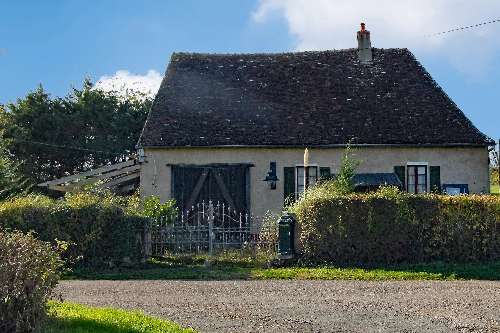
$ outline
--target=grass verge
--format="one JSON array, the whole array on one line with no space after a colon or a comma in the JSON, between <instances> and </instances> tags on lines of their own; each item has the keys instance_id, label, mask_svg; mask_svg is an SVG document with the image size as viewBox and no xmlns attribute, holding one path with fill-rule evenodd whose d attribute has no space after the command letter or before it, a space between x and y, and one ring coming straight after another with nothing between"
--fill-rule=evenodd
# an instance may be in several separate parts
<instances>
[{"instance_id":1,"label":"grass verge","mask_svg":"<svg viewBox=\"0 0 500 333\"><path fill-rule=\"evenodd\" d=\"M214 264L208 267L200 263L173 264L172 262L162 262L154 261L136 268L104 270L98 272L81 270L74 272L65 279L135 280L139 279L150 280L251 280L274 279L288 280L295 279L320 280L460 280L469 279L492 280L500 280L500 262L485 264L451 264L439 263L416 265L397 266L380 268L332 267L334 266L314 267L292 267L270 268L253 267L236 263L230 264Z\"/></svg>"},{"instance_id":2,"label":"grass verge","mask_svg":"<svg viewBox=\"0 0 500 333\"><path fill-rule=\"evenodd\" d=\"M72 303L51 301L48 303L49 313L49 317L42 333L161 333L181 333L196 332L191 329L185 329L174 323L164 320L153 318L145 315L140 312L133 312L107 308L99 308L89 307Z\"/></svg>"}]
</instances>

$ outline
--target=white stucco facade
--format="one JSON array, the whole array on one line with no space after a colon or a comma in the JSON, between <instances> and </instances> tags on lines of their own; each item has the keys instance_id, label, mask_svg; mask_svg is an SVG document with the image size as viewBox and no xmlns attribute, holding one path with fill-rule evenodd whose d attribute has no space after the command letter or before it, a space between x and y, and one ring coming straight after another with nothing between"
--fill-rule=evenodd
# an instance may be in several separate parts
<instances>
[{"instance_id":1,"label":"white stucco facade","mask_svg":"<svg viewBox=\"0 0 500 333\"><path fill-rule=\"evenodd\" d=\"M141 167L141 192L142 196L157 195L164 201L172 197L171 188L171 165L182 164L192 164L203 165L213 163L249 163L254 164L249 170L249 195L250 211L253 216L261 217L268 211L277 213L283 209L284 188L283 179L284 167L291 167L303 164L303 149L298 148L250 148L236 147L234 148L145 148L145 160ZM363 173L389 173L394 172L394 166L403 166L415 163L422 163L431 166L440 166L441 184L468 184L470 193L489 193L488 151L486 147L456 147L442 148L430 147L426 148L412 147L356 147L353 156L361 162L356 172ZM310 164L322 167L330 167L333 174L338 170L344 148L309 148L310 154ZM263 180L269 170L270 162L276 162L278 180L276 189L272 190Z\"/></svg>"}]
</instances>

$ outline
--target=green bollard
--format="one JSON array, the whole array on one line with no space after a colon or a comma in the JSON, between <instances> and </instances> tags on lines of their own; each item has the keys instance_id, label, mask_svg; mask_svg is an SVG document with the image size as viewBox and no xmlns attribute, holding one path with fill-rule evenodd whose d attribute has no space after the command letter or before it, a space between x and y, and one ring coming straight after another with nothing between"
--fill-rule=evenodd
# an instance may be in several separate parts
<instances>
[{"instance_id":1,"label":"green bollard","mask_svg":"<svg viewBox=\"0 0 500 333\"><path fill-rule=\"evenodd\" d=\"M279 239L278 248L278 252L281 259L289 259L294 257L295 251L295 225L296 221L295 217L288 212L282 215L278 223Z\"/></svg>"}]
</instances>

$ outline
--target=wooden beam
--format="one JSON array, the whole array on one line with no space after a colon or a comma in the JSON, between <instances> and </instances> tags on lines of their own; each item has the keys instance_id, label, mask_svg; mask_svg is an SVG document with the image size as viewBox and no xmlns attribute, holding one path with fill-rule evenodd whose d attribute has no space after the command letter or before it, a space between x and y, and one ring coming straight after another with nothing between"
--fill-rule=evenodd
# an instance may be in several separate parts
<instances>
[{"instance_id":1,"label":"wooden beam","mask_svg":"<svg viewBox=\"0 0 500 333\"><path fill-rule=\"evenodd\" d=\"M95 175L113 171L125 168L136 164L136 160L127 161L102 167L73 175L68 176L38 184L38 186L45 187L52 185L58 185L77 180L81 178Z\"/></svg>"},{"instance_id":2,"label":"wooden beam","mask_svg":"<svg viewBox=\"0 0 500 333\"><path fill-rule=\"evenodd\" d=\"M140 170L140 165L135 165L133 166L132 166L102 174L94 177L90 177L85 179L79 180L78 180L73 184L77 184L78 186L82 186L88 184L97 182L99 180L108 179L113 177L122 175L123 176L133 173L138 173Z\"/></svg>"},{"instance_id":3,"label":"wooden beam","mask_svg":"<svg viewBox=\"0 0 500 333\"><path fill-rule=\"evenodd\" d=\"M71 192L72 190L73 189L67 186L53 185L48 185L47 188L51 190L62 192Z\"/></svg>"},{"instance_id":4,"label":"wooden beam","mask_svg":"<svg viewBox=\"0 0 500 333\"><path fill-rule=\"evenodd\" d=\"M234 207L232 208L234 209L238 208L236 207L232 198L226 186L225 185L221 176L218 172L215 172L215 177L217 184L218 184L224 198L228 203L230 207Z\"/></svg>"},{"instance_id":5,"label":"wooden beam","mask_svg":"<svg viewBox=\"0 0 500 333\"><path fill-rule=\"evenodd\" d=\"M122 169L106 173L103 174L95 177L97 179L102 179L109 178L120 175L120 174L131 173L135 173L140 171L140 168L141 166L137 164L129 167L123 168Z\"/></svg>"},{"instance_id":6,"label":"wooden beam","mask_svg":"<svg viewBox=\"0 0 500 333\"><path fill-rule=\"evenodd\" d=\"M115 179L112 180L101 185L102 188L109 188L120 184L140 177L140 174L138 173L134 173L129 175Z\"/></svg>"},{"instance_id":7,"label":"wooden beam","mask_svg":"<svg viewBox=\"0 0 500 333\"><path fill-rule=\"evenodd\" d=\"M185 206L186 209L188 209L193 205L201 190L204 183L207 178L210 171L211 170L206 169L204 170L203 170L202 174L198 180L192 193L188 200L186 205Z\"/></svg>"}]
</instances>

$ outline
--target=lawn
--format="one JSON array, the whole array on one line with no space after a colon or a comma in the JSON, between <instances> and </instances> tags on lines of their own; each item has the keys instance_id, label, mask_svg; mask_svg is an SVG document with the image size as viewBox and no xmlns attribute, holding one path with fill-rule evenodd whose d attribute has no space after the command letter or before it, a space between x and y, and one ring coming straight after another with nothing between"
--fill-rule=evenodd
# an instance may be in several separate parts
<instances>
[{"instance_id":1,"label":"lawn","mask_svg":"<svg viewBox=\"0 0 500 333\"><path fill-rule=\"evenodd\" d=\"M152 261L137 268L131 268L104 270L98 272L81 270L76 271L64 278L69 279L132 280L136 279L155 280L251 280L276 279L286 280L295 279L326 280L462 280L467 279L500 280L500 262L485 264L449 264L441 263L397 266L378 268L338 267L331 266L315 267L290 267L268 268L253 266L245 262L217 263L207 266L200 262L194 261L187 263L183 263L167 261Z\"/></svg>"},{"instance_id":2,"label":"lawn","mask_svg":"<svg viewBox=\"0 0 500 333\"><path fill-rule=\"evenodd\" d=\"M108 308L94 308L72 303L50 301L48 305L49 311L49 319L41 333L179 333L196 332L191 329L185 329L174 323L164 320L153 318L145 315L140 312L132 312Z\"/></svg>"}]
</instances>

